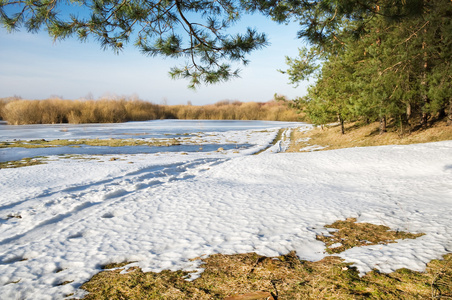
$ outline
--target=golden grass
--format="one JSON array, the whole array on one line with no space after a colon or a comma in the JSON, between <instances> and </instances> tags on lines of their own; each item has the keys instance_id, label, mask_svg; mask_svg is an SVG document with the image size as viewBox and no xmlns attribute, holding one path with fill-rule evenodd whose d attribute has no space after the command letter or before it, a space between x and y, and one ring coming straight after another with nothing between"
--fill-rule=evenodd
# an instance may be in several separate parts
<instances>
[{"instance_id":1,"label":"golden grass","mask_svg":"<svg viewBox=\"0 0 452 300\"><path fill-rule=\"evenodd\" d=\"M4 99L0 99L0 120L4 120L3 113L3 109L6 105L7 103L11 101L12 100Z\"/></svg>"},{"instance_id":2,"label":"golden grass","mask_svg":"<svg viewBox=\"0 0 452 300\"><path fill-rule=\"evenodd\" d=\"M22 141L0 142L0 148L9 148L13 147L30 148L45 148L54 147L71 146L76 147L81 145L96 146L121 147L122 146L169 146L180 145L180 143L177 139L171 138L163 138L159 139L155 138L156 139L149 139L145 140L137 139L89 139L67 140L47 140L43 139L39 140Z\"/></svg>"},{"instance_id":3,"label":"golden grass","mask_svg":"<svg viewBox=\"0 0 452 300\"><path fill-rule=\"evenodd\" d=\"M304 132L294 131L292 137L292 142L288 152L298 152L303 148L314 145L326 147L321 150L329 150L354 147L360 147L401 144L399 145L433 142L447 140L452 140L452 126L447 126L446 121L441 121L426 129L414 131L409 134L400 135L397 131L393 129L383 134L379 135L379 123L373 123L366 125L362 125L358 123L351 123L346 125L346 134L341 134L340 125L335 125L327 126L323 128L317 127L310 131Z\"/></svg>"},{"instance_id":4,"label":"golden grass","mask_svg":"<svg viewBox=\"0 0 452 300\"><path fill-rule=\"evenodd\" d=\"M45 100L16 100L10 101L2 106L2 118L12 125L30 124L81 123L112 123L130 121L139 121L156 119L159 106L148 102L137 100L129 100L123 99L115 100L107 99L82 101L78 100L47 99Z\"/></svg>"},{"instance_id":5,"label":"golden grass","mask_svg":"<svg viewBox=\"0 0 452 300\"><path fill-rule=\"evenodd\" d=\"M222 101L212 105L197 106L189 105L157 105L141 100L125 99L75 100L50 99L42 100L0 100L0 117L7 121L10 125L69 123L79 124L84 123L113 123L129 121L141 121L159 119L196 119L219 120L263 120L296 121L302 120L302 116L288 106L286 102L270 101L265 103L230 101Z\"/></svg>"},{"instance_id":6,"label":"golden grass","mask_svg":"<svg viewBox=\"0 0 452 300\"><path fill-rule=\"evenodd\" d=\"M0 162L0 169L13 168L25 167L30 166L42 164L46 163L44 158L42 157L35 157L33 158L25 158L21 160L12 161Z\"/></svg>"},{"instance_id":7,"label":"golden grass","mask_svg":"<svg viewBox=\"0 0 452 300\"><path fill-rule=\"evenodd\" d=\"M349 218L343 221L339 220L330 225L324 226L327 228L339 229L337 231L331 232L329 236L319 235L315 238L325 243L326 247L326 252L331 254L335 253L339 253L354 247L382 244L394 243L398 240L403 239L413 239L425 235L422 233L414 234L402 231L392 231L389 227L381 225L376 225L368 223L356 223L356 218Z\"/></svg>"},{"instance_id":8,"label":"golden grass","mask_svg":"<svg viewBox=\"0 0 452 300\"><path fill-rule=\"evenodd\" d=\"M202 260L204 270L200 277L192 281L185 280L190 273L183 271L142 272L138 267L129 267L123 264L109 266L114 268L122 267L122 269L107 270L99 273L81 287L90 293L83 299L216 299L239 300L262 299L428 299L452 297L452 254L445 255L443 260L433 260L428 264L425 273L401 269L386 275L375 270L361 277L352 265L335 256L329 256L317 262L301 261L293 251L288 254L276 257L267 257L252 253L231 255L215 254ZM346 228L354 221L350 219L348 222L337 222L330 225L339 228ZM354 234L343 234L342 239L347 240L356 238ZM381 233L380 240L388 240L384 229ZM360 232L365 235L370 232L364 230ZM119 273L124 269L128 271L124 274ZM371 228L372 224L362 224Z\"/></svg>"},{"instance_id":9,"label":"golden grass","mask_svg":"<svg viewBox=\"0 0 452 300\"><path fill-rule=\"evenodd\" d=\"M186 105L176 105L164 107L168 112L166 114L178 119L196 119L219 120L259 120L282 121L299 121L303 119L303 115L298 114L294 109L289 108L287 104L282 102L272 101L264 103L253 102L225 101L221 101L211 105L198 106Z\"/></svg>"}]
</instances>

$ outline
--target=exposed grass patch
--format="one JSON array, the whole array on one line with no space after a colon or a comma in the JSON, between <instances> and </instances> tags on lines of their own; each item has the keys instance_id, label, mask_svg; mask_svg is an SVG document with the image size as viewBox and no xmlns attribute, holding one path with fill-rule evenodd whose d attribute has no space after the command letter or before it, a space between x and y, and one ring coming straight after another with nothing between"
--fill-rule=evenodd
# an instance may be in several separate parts
<instances>
[{"instance_id":1,"label":"exposed grass patch","mask_svg":"<svg viewBox=\"0 0 452 300\"><path fill-rule=\"evenodd\" d=\"M22 141L22 140L10 142L0 142L0 148L16 147L29 148L47 148L51 147L74 146L86 145L89 146L106 146L111 147L134 146L169 146L180 145L180 142L176 139L149 139L145 140L137 139L90 139L68 140L47 140L43 139L39 140Z\"/></svg>"},{"instance_id":2,"label":"exposed grass patch","mask_svg":"<svg viewBox=\"0 0 452 300\"><path fill-rule=\"evenodd\" d=\"M286 129L284 128L280 128L282 129L279 129L277 134L276 136L269 146L253 154L253 155L257 155L265 151L269 148L274 145L283 138L283 135ZM266 131L261 131L264 132L268 132Z\"/></svg>"},{"instance_id":3,"label":"exposed grass patch","mask_svg":"<svg viewBox=\"0 0 452 300\"><path fill-rule=\"evenodd\" d=\"M44 158L42 157L35 157L33 158L25 158L21 160L13 161L0 162L0 169L11 168L16 168L30 166L42 164L46 163Z\"/></svg>"},{"instance_id":4,"label":"exposed grass patch","mask_svg":"<svg viewBox=\"0 0 452 300\"><path fill-rule=\"evenodd\" d=\"M281 140L286 129L285 128L281 128L280 130L279 128L277 135L274 140L273 140L271 144L274 145L279 141Z\"/></svg>"},{"instance_id":5,"label":"exposed grass patch","mask_svg":"<svg viewBox=\"0 0 452 300\"><path fill-rule=\"evenodd\" d=\"M129 268L125 274L120 274L121 269L106 271L97 274L88 282L81 286L90 293L83 299L224 299L233 300L268 299L431 299L452 297L452 254L445 255L443 260L433 260L428 264L425 272L417 272L406 269L400 269L389 274L384 274L374 270L361 277L358 272L351 264L336 256L330 256L316 262L303 261L298 258L295 252L291 252L286 255L275 257L266 257L253 253L230 255L214 254L202 260L204 270L200 277L192 281L185 280L191 273L183 271L163 271L159 273L149 272L145 273L136 267ZM388 243L400 238L414 238L418 236L407 233L396 233L388 231L388 227L362 223L356 225L354 218L343 221L338 221L325 227L339 229L338 232L352 230L352 234L338 233L342 240L359 240L349 246L362 246L364 240ZM117 268L126 263L111 266ZM369 232L376 230L377 234Z\"/></svg>"},{"instance_id":6,"label":"exposed grass patch","mask_svg":"<svg viewBox=\"0 0 452 300\"><path fill-rule=\"evenodd\" d=\"M230 255L215 254L203 260L205 269L200 278L190 282L185 280L189 273L182 271L143 272L137 267L129 268L126 274L120 274L121 269L99 273L81 287L90 293L83 299L222 299L233 296L237 299L267 299L265 298L253 298L252 295L270 295L275 299L428 299L452 297L452 254L445 255L443 260L434 260L427 265L426 273L401 269L386 275L375 270L361 277L356 269L338 257L333 256L327 257L318 262L300 261L294 251L289 254L277 257L264 257L254 253Z\"/></svg>"},{"instance_id":7,"label":"exposed grass patch","mask_svg":"<svg viewBox=\"0 0 452 300\"><path fill-rule=\"evenodd\" d=\"M22 216L20 214L16 213L11 213L7 215L7 219L11 219L13 218L18 219L22 219Z\"/></svg>"},{"instance_id":8,"label":"exposed grass patch","mask_svg":"<svg viewBox=\"0 0 452 300\"><path fill-rule=\"evenodd\" d=\"M304 132L294 131L291 145L288 151L293 152L298 152L303 148L316 145L328 147L321 150L328 150L355 147L360 147L401 144L402 145L409 144L433 142L447 140L452 140L452 126L447 126L446 121L441 121L434 124L430 127L426 129L400 135L395 128L388 128L388 131L383 134L379 135L379 123L372 123L367 125L363 125L356 123L350 123L346 125L346 134L341 134L340 125L335 125L327 126L323 128L317 127L312 130Z\"/></svg>"},{"instance_id":9,"label":"exposed grass patch","mask_svg":"<svg viewBox=\"0 0 452 300\"><path fill-rule=\"evenodd\" d=\"M356 223L356 218L349 218L344 221L337 221L330 225L324 226L327 228L337 229L337 231L331 232L330 236L318 235L316 239L326 243L326 252L330 254L339 253L354 247L382 244L395 243L396 240L409 238L412 239L425 235L422 233L414 234L402 231L392 231L389 227L381 225L376 225L368 223Z\"/></svg>"},{"instance_id":10,"label":"exposed grass patch","mask_svg":"<svg viewBox=\"0 0 452 300\"><path fill-rule=\"evenodd\" d=\"M61 286L66 285L71 283L74 281L64 281L58 284L56 285Z\"/></svg>"},{"instance_id":11,"label":"exposed grass patch","mask_svg":"<svg viewBox=\"0 0 452 300\"><path fill-rule=\"evenodd\" d=\"M121 268L131 263L132 262L122 262L118 263L110 263L102 266L102 269L108 270L110 269L114 269Z\"/></svg>"},{"instance_id":12,"label":"exposed grass patch","mask_svg":"<svg viewBox=\"0 0 452 300\"><path fill-rule=\"evenodd\" d=\"M52 160L48 157L42 156L37 156L30 158L23 158L22 160L12 161L0 162L0 169L5 168L15 168L24 167L42 164L46 164L47 162ZM61 154L63 155L58 155L58 159L69 159L78 160L93 161L104 162L102 159L103 155L98 155L88 156L76 154ZM116 157L112 157L108 161L125 160ZM128 163L133 163L132 161Z\"/></svg>"},{"instance_id":13,"label":"exposed grass patch","mask_svg":"<svg viewBox=\"0 0 452 300\"><path fill-rule=\"evenodd\" d=\"M62 154L57 156L61 159L70 159L77 160L92 161L97 160L99 161L101 159L102 155L95 155L87 156L79 154Z\"/></svg>"}]
</instances>

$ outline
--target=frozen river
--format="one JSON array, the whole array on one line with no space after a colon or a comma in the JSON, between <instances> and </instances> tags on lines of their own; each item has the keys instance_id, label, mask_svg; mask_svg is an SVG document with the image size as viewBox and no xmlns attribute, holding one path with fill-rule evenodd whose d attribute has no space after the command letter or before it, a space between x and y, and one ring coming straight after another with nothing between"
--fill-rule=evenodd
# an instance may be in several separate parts
<instances>
[{"instance_id":1,"label":"frozen river","mask_svg":"<svg viewBox=\"0 0 452 300\"><path fill-rule=\"evenodd\" d=\"M220 132L244 130L262 130L275 128L299 126L300 123L292 122L258 121L241 121L229 120L225 121L209 120L152 120L152 121L98 124L49 124L27 125L0 125L0 141L24 140L41 139L86 139L97 138L101 139L114 138L122 139L131 138L161 138L176 137L182 135L193 135L200 132Z\"/></svg>"},{"instance_id":2,"label":"frozen river","mask_svg":"<svg viewBox=\"0 0 452 300\"><path fill-rule=\"evenodd\" d=\"M103 124L50 124L28 125L0 125L0 141L31 140L52 140L59 139L66 140L89 139L122 139L161 140L176 139L178 145L164 146L129 146L113 147L80 145L76 147L70 146L42 148L0 148L0 161L20 160L27 157L59 155L132 154L170 152L210 152L220 149L236 151L255 147L262 144L262 137L276 131L280 128L289 128L305 125L304 123L290 122L258 121L221 121L199 120L155 120L151 121Z\"/></svg>"}]
</instances>

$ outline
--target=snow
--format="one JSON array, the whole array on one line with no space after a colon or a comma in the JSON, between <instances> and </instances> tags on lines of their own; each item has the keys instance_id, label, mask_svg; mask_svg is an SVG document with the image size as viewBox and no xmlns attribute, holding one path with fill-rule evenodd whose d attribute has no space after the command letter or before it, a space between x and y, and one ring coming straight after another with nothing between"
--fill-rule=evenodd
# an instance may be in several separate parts
<instances>
[{"instance_id":1,"label":"snow","mask_svg":"<svg viewBox=\"0 0 452 300\"><path fill-rule=\"evenodd\" d=\"M184 269L201 271L199 261L189 261L195 257L203 257L216 253L230 254L252 252L268 256L280 255L295 250L300 258L315 261L326 256L324 243L315 240L315 235L330 232L323 226L353 216L359 221L385 225L392 229L426 233L420 238L403 240L396 243L353 248L340 254L346 261L351 262L363 273L375 268L387 273L401 267L422 271L428 261L452 251L452 218L452 141L402 146L387 146L298 153L284 153L284 144L269 147L278 129L274 128L270 130L232 130L208 134L221 144L232 136L241 143L252 144L249 148L202 152L175 152L144 154L86 155L76 158L50 157L47 164L21 168L0 170L0 291L3 299L60 299L71 293L78 297L83 296L80 285L101 270L101 266L113 262L131 261L145 271L152 271ZM249 154L268 148L257 156Z\"/></svg>"}]
</instances>

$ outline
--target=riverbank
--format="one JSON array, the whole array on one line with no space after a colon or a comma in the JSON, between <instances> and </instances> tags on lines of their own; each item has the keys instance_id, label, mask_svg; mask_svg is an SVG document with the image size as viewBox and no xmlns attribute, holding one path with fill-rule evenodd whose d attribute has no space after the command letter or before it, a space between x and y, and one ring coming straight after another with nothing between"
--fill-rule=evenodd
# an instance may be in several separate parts
<instances>
[{"instance_id":1,"label":"riverbank","mask_svg":"<svg viewBox=\"0 0 452 300\"><path fill-rule=\"evenodd\" d=\"M312 130L292 131L291 142L288 152L299 152L341 149L345 148L362 147L389 145L405 145L452 140L452 126L448 126L446 120L434 123L431 127L401 134L394 128L389 128L388 131L382 134L379 133L379 124L377 122L365 125L356 122L346 124L346 133L342 135L341 129L339 124L332 124L321 127L321 126L316 127Z\"/></svg>"}]
</instances>

